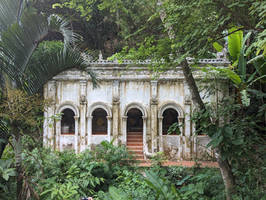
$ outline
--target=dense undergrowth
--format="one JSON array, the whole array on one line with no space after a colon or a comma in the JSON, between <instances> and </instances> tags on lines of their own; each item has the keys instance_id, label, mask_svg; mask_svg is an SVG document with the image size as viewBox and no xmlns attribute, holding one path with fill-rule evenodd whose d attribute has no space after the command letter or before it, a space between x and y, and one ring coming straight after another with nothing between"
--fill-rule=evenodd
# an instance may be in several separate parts
<instances>
[{"instance_id":1,"label":"dense undergrowth","mask_svg":"<svg viewBox=\"0 0 266 200\"><path fill-rule=\"evenodd\" d=\"M124 146L116 147L109 142L104 142L97 146L95 150L77 154L71 151L57 152L42 148L36 148L24 150L23 155L23 177L24 181L23 188L23 198L31 200L35 199L52 200L77 200L83 197L91 196L95 199L140 199L138 200L147 199L151 200L164 199L224 199L224 189L223 182L218 169L213 169L193 167L194 168L174 167L162 167L159 165L155 165L150 168L144 168L138 167L131 158ZM10 200L15 198L16 185L13 155L11 148L7 148L0 162L0 199L6 200Z\"/></svg>"},{"instance_id":2,"label":"dense undergrowth","mask_svg":"<svg viewBox=\"0 0 266 200\"><path fill-rule=\"evenodd\" d=\"M197 166L191 168L177 167L163 167L157 164L149 168L145 168L137 167L124 146L115 146L108 142L104 142L97 146L95 150L77 154L71 151L60 152L52 151L48 149L33 147L29 147L29 138L27 138L27 147L23 154L23 174L24 178L23 191L23 198L31 200L35 199L48 200L77 200L83 197L91 196L97 200L128 200L132 199L137 200L172 200L180 199L185 200L195 199L200 200L214 200L225 199L224 186L219 169L213 168L200 168ZM15 176L13 154L11 148L7 148L0 162L0 199L7 200L15 199ZM244 198L238 197L234 199L255 199L248 196ZM261 196L257 193L257 197ZM241 188L247 190L248 188Z\"/></svg>"}]
</instances>

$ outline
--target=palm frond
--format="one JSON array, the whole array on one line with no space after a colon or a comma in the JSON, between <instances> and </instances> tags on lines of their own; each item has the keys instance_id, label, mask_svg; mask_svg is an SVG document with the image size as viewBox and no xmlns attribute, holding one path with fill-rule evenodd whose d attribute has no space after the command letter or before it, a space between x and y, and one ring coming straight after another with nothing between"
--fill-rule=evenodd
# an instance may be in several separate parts
<instances>
[{"instance_id":1,"label":"palm frond","mask_svg":"<svg viewBox=\"0 0 266 200\"><path fill-rule=\"evenodd\" d=\"M10 136L8 126L6 122L2 119L0 117L0 159L6 146L8 142L8 140Z\"/></svg>"},{"instance_id":2,"label":"palm frond","mask_svg":"<svg viewBox=\"0 0 266 200\"><path fill-rule=\"evenodd\" d=\"M4 31L5 30L12 24L15 22L16 22L17 18L16 14L13 13L17 13L19 8L19 4L18 4L17 0L1 0L0 3L0 32Z\"/></svg>"},{"instance_id":3,"label":"palm frond","mask_svg":"<svg viewBox=\"0 0 266 200\"><path fill-rule=\"evenodd\" d=\"M0 135L7 135L9 131L8 130L8 126L6 122L0 118Z\"/></svg>"},{"instance_id":4,"label":"palm frond","mask_svg":"<svg viewBox=\"0 0 266 200\"><path fill-rule=\"evenodd\" d=\"M56 31L61 33L64 37L65 47L73 43L78 39L78 35L74 33L69 27L67 22L61 18L55 15L53 15L47 19L44 16L30 13L23 14L22 21L21 19L22 24L21 26L16 23L11 26L5 31L2 34L0 45L0 69L4 71L11 79L17 82L21 82L22 77L24 73L27 69L28 64L33 53L38 46L39 43L43 41L50 31Z\"/></svg>"},{"instance_id":5,"label":"palm frond","mask_svg":"<svg viewBox=\"0 0 266 200\"><path fill-rule=\"evenodd\" d=\"M86 69L87 66L80 52L76 49L69 47L65 49L61 49L60 51L50 54L46 55L46 62L39 62L31 63L28 68L23 79L22 78L21 83L26 91L31 94L35 93L41 90L44 84L51 79L56 75L65 70L73 68L77 68L82 70L86 70L89 74L95 87L97 85L97 81L96 76L92 71Z\"/></svg>"},{"instance_id":6,"label":"palm frond","mask_svg":"<svg viewBox=\"0 0 266 200\"><path fill-rule=\"evenodd\" d=\"M80 35L74 32L73 31L68 21L64 19L57 15L52 15L48 17L49 32L50 31L58 32L62 34L64 38L64 43L66 48L67 45L73 44L76 42L81 40L82 38Z\"/></svg>"},{"instance_id":7,"label":"palm frond","mask_svg":"<svg viewBox=\"0 0 266 200\"><path fill-rule=\"evenodd\" d=\"M48 32L48 28L47 21L42 16L30 15L32 14L23 16L23 24L24 25L20 26L16 23L9 27L6 31L2 33L1 43L0 44L1 52L0 56L2 61L7 65L4 67L9 69L3 69L8 75L13 77L13 78L17 76L21 76L25 70L28 62L33 52L36 48L38 44L38 41L46 36Z\"/></svg>"}]
</instances>

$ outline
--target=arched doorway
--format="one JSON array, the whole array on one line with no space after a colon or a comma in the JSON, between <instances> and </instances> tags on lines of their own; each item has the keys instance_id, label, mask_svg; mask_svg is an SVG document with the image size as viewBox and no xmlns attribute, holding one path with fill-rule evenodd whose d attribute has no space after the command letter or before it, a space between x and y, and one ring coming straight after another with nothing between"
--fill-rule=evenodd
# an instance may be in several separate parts
<instances>
[{"instance_id":1,"label":"arched doorway","mask_svg":"<svg viewBox=\"0 0 266 200\"><path fill-rule=\"evenodd\" d=\"M162 127L163 131L163 135L171 134L172 135L176 135L180 134L180 130L178 126L179 125L178 118L178 113L175 109L171 108L167 108L163 113L163 123Z\"/></svg>"},{"instance_id":2,"label":"arched doorway","mask_svg":"<svg viewBox=\"0 0 266 200\"><path fill-rule=\"evenodd\" d=\"M67 108L62 111L61 126L61 134L67 134L74 135L75 133L75 117L74 119L75 114L71 109Z\"/></svg>"},{"instance_id":3,"label":"arched doorway","mask_svg":"<svg viewBox=\"0 0 266 200\"><path fill-rule=\"evenodd\" d=\"M127 147L129 150L130 151L134 153L134 154L137 159L144 159L143 152L143 115L141 111L139 109L135 108L131 108L127 113Z\"/></svg>"},{"instance_id":4,"label":"arched doorway","mask_svg":"<svg viewBox=\"0 0 266 200\"><path fill-rule=\"evenodd\" d=\"M98 108L94 110L92 114L92 135L107 135L107 113L104 109L100 108Z\"/></svg>"},{"instance_id":5,"label":"arched doorway","mask_svg":"<svg viewBox=\"0 0 266 200\"><path fill-rule=\"evenodd\" d=\"M142 113L139 109L135 108L133 108L129 110L127 114L127 130L128 134L130 132L141 132L142 134L143 130L143 122Z\"/></svg>"}]
</instances>

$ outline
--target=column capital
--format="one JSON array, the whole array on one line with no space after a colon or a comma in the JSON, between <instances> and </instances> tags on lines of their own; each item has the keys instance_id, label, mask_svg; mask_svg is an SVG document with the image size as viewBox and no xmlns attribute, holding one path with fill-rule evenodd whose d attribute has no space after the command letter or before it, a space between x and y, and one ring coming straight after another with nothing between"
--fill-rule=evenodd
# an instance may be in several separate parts
<instances>
[{"instance_id":1,"label":"column capital","mask_svg":"<svg viewBox=\"0 0 266 200\"><path fill-rule=\"evenodd\" d=\"M49 81L48 84L56 84L57 81L53 79Z\"/></svg>"},{"instance_id":2,"label":"column capital","mask_svg":"<svg viewBox=\"0 0 266 200\"><path fill-rule=\"evenodd\" d=\"M142 116L142 117L143 120L147 120L147 117L146 116Z\"/></svg>"},{"instance_id":3,"label":"column capital","mask_svg":"<svg viewBox=\"0 0 266 200\"><path fill-rule=\"evenodd\" d=\"M112 99L112 103L115 105L118 105L120 102L120 98L118 96L114 96Z\"/></svg>"},{"instance_id":4,"label":"column capital","mask_svg":"<svg viewBox=\"0 0 266 200\"><path fill-rule=\"evenodd\" d=\"M79 119L79 116L74 116L74 119L77 120Z\"/></svg>"},{"instance_id":5,"label":"column capital","mask_svg":"<svg viewBox=\"0 0 266 200\"><path fill-rule=\"evenodd\" d=\"M158 84L158 80L152 80L150 81L153 86L154 84L154 86Z\"/></svg>"},{"instance_id":6,"label":"column capital","mask_svg":"<svg viewBox=\"0 0 266 200\"><path fill-rule=\"evenodd\" d=\"M85 85L87 84L87 80L80 80L80 82L79 80L80 84Z\"/></svg>"},{"instance_id":7,"label":"column capital","mask_svg":"<svg viewBox=\"0 0 266 200\"><path fill-rule=\"evenodd\" d=\"M156 98L152 98L150 102L151 105L158 105L158 99Z\"/></svg>"},{"instance_id":8,"label":"column capital","mask_svg":"<svg viewBox=\"0 0 266 200\"><path fill-rule=\"evenodd\" d=\"M107 119L110 120L112 119L112 116L106 116Z\"/></svg>"}]
</instances>

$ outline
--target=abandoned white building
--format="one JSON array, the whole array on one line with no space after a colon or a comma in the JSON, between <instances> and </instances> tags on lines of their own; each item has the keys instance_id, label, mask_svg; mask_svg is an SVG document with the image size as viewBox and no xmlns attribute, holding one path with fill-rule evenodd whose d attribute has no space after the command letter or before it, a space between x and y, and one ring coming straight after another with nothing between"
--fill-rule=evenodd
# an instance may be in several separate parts
<instances>
[{"instance_id":1,"label":"abandoned white building","mask_svg":"<svg viewBox=\"0 0 266 200\"><path fill-rule=\"evenodd\" d=\"M208 137L203 135L194 135L194 126L190 118L193 108L190 91L180 67L162 73L159 77L155 79L152 72L147 69L145 62L140 63L136 65L130 62L119 64L117 62L98 60L99 61L90 63L90 69L97 74L99 82L99 87L94 88L90 77L86 72L75 69L66 71L56 76L44 86L44 96L54 101L45 112L44 135L44 144L58 150L73 149L78 153L90 148L104 140L114 140L114 144L125 144L131 150L140 156L145 158L159 151L164 151L170 159L191 159L197 157L200 159L208 152L204 147L208 142ZM223 59L205 59L198 62L202 65L209 64L216 66L227 66L228 62ZM167 134L168 127L175 122L180 125L178 133ZM54 120L52 116L63 113L61 120ZM194 75L197 79L201 79L201 72L195 70ZM213 97L208 97L214 100L220 95L218 91ZM226 93L227 87L221 84Z\"/></svg>"}]
</instances>

